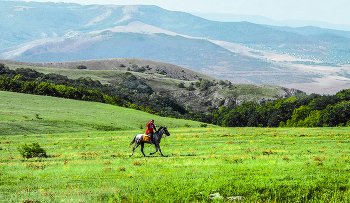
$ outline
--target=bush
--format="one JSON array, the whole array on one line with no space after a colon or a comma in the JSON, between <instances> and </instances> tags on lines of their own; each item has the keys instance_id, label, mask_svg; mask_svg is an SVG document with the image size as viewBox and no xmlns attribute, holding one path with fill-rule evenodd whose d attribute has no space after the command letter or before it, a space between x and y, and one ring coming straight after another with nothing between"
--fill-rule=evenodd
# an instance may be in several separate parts
<instances>
[{"instance_id":1,"label":"bush","mask_svg":"<svg viewBox=\"0 0 350 203\"><path fill-rule=\"evenodd\" d=\"M88 68L84 65L79 65L78 64L77 69L86 69Z\"/></svg>"},{"instance_id":2,"label":"bush","mask_svg":"<svg viewBox=\"0 0 350 203\"><path fill-rule=\"evenodd\" d=\"M193 85L195 84L190 84L190 86L185 88L187 89L185 90L190 91L194 91L195 89Z\"/></svg>"},{"instance_id":3,"label":"bush","mask_svg":"<svg viewBox=\"0 0 350 203\"><path fill-rule=\"evenodd\" d=\"M207 126L207 124L206 123L202 123L201 122L200 127L206 128Z\"/></svg>"},{"instance_id":4,"label":"bush","mask_svg":"<svg viewBox=\"0 0 350 203\"><path fill-rule=\"evenodd\" d=\"M23 158L43 157L47 157L45 149L41 148L39 144L37 143L33 143L30 145L26 145L28 144L21 145L18 149Z\"/></svg>"},{"instance_id":5,"label":"bush","mask_svg":"<svg viewBox=\"0 0 350 203\"><path fill-rule=\"evenodd\" d=\"M136 72L144 72L146 70L145 67L138 67L133 70Z\"/></svg>"},{"instance_id":6,"label":"bush","mask_svg":"<svg viewBox=\"0 0 350 203\"><path fill-rule=\"evenodd\" d=\"M185 86L184 82L182 82L178 84L178 87L181 88L185 88Z\"/></svg>"},{"instance_id":7,"label":"bush","mask_svg":"<svg viewBox=\"0 0 350 203\"><path fill-rule=\"evenodd\" d=\"M190 128L192 126L190 125L187 123L186 123L182 126L185 127Z\"/></svg>"}]
</instances>

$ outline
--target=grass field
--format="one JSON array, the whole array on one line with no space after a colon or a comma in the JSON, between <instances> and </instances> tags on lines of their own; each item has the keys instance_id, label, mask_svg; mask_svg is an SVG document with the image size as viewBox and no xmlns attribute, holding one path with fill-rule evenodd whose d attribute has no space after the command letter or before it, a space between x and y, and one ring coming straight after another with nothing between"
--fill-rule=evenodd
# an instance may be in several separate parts
<instances>
[{"instance_id":1,"label":"grass field","mask_svg":"<svg viewBox=\"0 0 350 203\"><path fill-rule=\"evenodd\" d=\"M145 126L151 119L155 120L157 125L172 128L187 126L196 127L201 123L187 120L181 120L169 118L165 118L130 109L104 104L93 102L88 102L51 97L0 91L0 118L1 130L0 135L27 134L43 134L60 133L119 130L134 130L138 129L143 133L145 130ZM140 129L141 124L144 129Z\"/></svg>"},{"instance_id":2,"label":"grass field","mask_svg":"<svg viewBox=\"0 0 350 203\"><path fill-rule=\"evenodd\" d=\"M226 197L243 196L246 202L350 202L350 156L350 128L224 128L209 126L205 128L196 127L201 123L157 117L132 110L101 104L60 99L56 98L0 92L0 116L1 120L0 147L0 202L66 202L217 202L228 201ZM168 157L162 157L158 154L150 157L143 157L138 147L133 157L129 157L132 149L127 147L135 135L144 131L138 128L140 124L145 124L150 118L155 118L156 123L167 124L172 135L161 141L162 152ZM22 158L17 148L24 144L29 144L37 142L46 150L48 157L26 159ZM40 122L51 120L65 119L68 121L44 125ZM93 126L111 123L110 118L116 119L115 124L99 129ZM146 155L154 151L154 147L149 145L145 147ZM209 194L221 193L216 200L209 199ZM135 116L134 120L125 119L126 115ZM110 129L112 125L119 130ZM42 119L36 119L36 113ZM118 116L111 116L118 112Z\"/></svg>"}]
</instances>

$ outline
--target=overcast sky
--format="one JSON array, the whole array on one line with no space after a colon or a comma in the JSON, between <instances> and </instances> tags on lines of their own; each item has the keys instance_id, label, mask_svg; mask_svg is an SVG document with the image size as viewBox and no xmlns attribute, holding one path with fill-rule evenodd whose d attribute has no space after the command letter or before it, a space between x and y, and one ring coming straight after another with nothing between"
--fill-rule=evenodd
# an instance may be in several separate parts
<instances>
[{"instance_id":1,"label":"overcast sky","mask_svg":"<svg viewBox=\"0 0 350 203\"><path fill-rule=\"evenodd\" d=\"M309 20L322 21L337 24L350 24L350 0L59 0L61 1L53 0L30 0L33 1L38 1L45 2L49 1L54 2L72 2L85 5L90 4L103 4L126 5L157 5L168 10L190 12L219 13L225 13L241 15L259 15L274 19L275 20L287 20L291 19L296 20Z\"/></svg>"}]
</instances>

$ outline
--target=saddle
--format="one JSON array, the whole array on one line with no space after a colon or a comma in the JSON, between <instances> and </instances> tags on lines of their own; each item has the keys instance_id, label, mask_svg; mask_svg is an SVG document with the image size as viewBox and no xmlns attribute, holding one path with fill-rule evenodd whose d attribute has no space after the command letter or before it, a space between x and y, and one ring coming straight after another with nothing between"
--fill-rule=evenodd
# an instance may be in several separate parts
<instances>
[{"instance_id":1,"label":"saddle","mask_svg":"<svg viewBox=\"0 0 350 203\"><path fill-rule=\"evenodd\" d=\"M145 134L143 136L143 141L148 142L149 142L149 135Z\"/></svg>"}]
</instances>

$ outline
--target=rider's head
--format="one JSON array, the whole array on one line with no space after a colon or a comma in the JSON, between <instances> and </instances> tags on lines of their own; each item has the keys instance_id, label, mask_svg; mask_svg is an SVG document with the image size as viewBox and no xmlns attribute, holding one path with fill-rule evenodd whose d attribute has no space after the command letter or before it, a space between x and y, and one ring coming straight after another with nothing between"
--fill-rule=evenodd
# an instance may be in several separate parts
<instances>
[{"instance_id":1,"label":"rider's head","mask_svg":"<svg viewBox=\"0 0 350 203\"><path fill-rule=\"evenodd\" d=\"M151 122L154 123L154 120L152 118Z\"/></svg>"}]
</instances>

